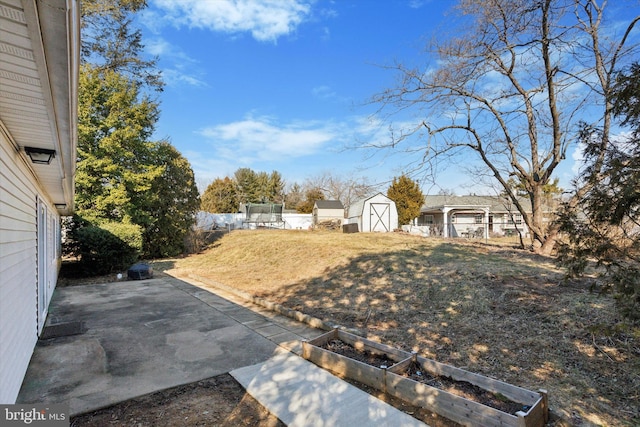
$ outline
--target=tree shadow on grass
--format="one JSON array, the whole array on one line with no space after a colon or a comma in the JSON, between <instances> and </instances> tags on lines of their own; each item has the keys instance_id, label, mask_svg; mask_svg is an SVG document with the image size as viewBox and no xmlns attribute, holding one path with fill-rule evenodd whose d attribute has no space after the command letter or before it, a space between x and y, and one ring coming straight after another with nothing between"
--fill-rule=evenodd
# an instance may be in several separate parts
<instances>
[{"instance_id":1,"label":"tree shadow on grass","mask_svg":"<svg viewBox=\"0 0 640 427\"><path fill-rule=\"evenodd\" d=\"M640 386L638 375L620 376L621 369L632 371L640 362L637 354L604 354L594 349L588 326L609 317L613 308L612 301L589 293L586 287L562 287L562 275L550 260L512 251L501 252L444 243L440 245L358 256L338 267L327 270L320 276L284 286L265 296L286 306L346 327L357 329L363 335L405 350L417 351L425 356L530 389L550 388L552 405L575 409L576 413L613 418L618 411L634 407L626 391ZM585 397L590 394L600 396L592 401ZM604 381L608 376L616 377L616 382Z\"/></svg>"}]
</instances>

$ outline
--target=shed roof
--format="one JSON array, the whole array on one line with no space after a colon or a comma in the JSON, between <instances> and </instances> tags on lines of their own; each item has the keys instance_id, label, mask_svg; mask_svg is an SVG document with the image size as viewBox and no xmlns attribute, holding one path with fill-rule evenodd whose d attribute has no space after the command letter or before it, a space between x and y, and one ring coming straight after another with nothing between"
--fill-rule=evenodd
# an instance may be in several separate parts
<instances>
[{"instance_id":1,"label":"shed roof","mask_svg":"<svg viewBox=\"0 0 640 427\"><path fill-rule=\"evenodd\" d=\"M395 202L382 193L377 193L373 195L357 201L350 205L348 209L348 217L350 218L360 216L363 214L366 202L372 199L379 199L379 201L382 201L395 204Z\"/></svg>"},{"instance_id":2,"label":"shed roof","mask_svg":"<svg viewBox=\"0 0 640 427\"><path fill-rule=\"evenodd\" d=\"M319 209L344 209L344 207L341 201L337 200L318 200L315 202L315 206Z\"/></svg>"}]
</instances>

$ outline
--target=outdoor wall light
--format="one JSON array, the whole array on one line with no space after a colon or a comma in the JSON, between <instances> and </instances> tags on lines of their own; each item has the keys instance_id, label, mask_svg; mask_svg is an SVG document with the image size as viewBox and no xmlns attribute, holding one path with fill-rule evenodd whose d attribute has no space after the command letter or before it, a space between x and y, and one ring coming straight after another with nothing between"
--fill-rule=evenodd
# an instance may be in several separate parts
<instances>
[{"instance_id":1,"label":"outdoor wall light","mask_svg":"<svg viewBox=\"0 0 640 427\"><path fill-rule=\"evenodd\" d=\"M24 147L25 152L29 157L34 164L50 164L51 160L55 157L56 152L53 150L41 148L31 147Z\"/></svg>"}]
</instances>

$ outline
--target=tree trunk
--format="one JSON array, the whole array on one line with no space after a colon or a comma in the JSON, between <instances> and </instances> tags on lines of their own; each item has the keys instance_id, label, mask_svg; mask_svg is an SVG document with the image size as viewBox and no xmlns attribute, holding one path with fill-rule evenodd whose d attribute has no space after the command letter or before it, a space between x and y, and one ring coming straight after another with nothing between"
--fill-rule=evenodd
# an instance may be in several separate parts
<instances>
[{"instance_id":1,"label":"tree trunk","mask_svg":"<svg viewBox=\"0 0 640 427\"><path fill-rule=\"evenodd\" d=\"M558 238L559 232L558 227L552 223L548 228L543 244L535 250L536 253L547 256L552 255Z\"/></svg>"}]
</instances>

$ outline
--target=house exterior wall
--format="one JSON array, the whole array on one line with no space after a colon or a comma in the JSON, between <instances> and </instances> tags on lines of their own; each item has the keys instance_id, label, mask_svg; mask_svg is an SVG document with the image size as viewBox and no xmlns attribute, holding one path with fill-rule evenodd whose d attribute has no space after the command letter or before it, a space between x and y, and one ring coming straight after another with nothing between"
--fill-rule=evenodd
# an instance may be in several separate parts
<instances>
[{"instance_id":1,"label":"house exterior wall","mask_svg":"<svg viewBox=\"0 0 640 427\"><path fill-rule=\"evenodd\" d=\"M0 132L0 357L0 404L11 404L15 402L41 329L57 278L59 254L59 217L51 204L41 193L35 179L20 156ZM40 224L42 240L38 245L38 205L45 224ZM42 282L39 290L39 278Z\"/></svg>"},{"instance_id":2,"label":"house exterior wall","mask_svg":"<svg viewBox=\"0 0 640 427\"><path fill-rule=\"evenodd\" d=\"M442 237L446 235L448 237L485 237L487 233L488 227L487 217L485 212L457 212L453 210L448 213L448 219L446 223L447 230L446 234L444 233L445 221L445 215L441 212L422 213L417 222L419 226L428 226L430 231L428 235Z\"/></svg>"},{"instance_id":3,"label":"house exterior wall","mask_svg":"<svg viewBox=\"0 0 640 427\"><path fill-rule=\"evenodd\" d=\"M491 231L494 233L504 235L515 235L519 231L525 236L529 236L529 231L527 226L523 219L521 214L517 213L503 213L501 212L492 214Z\"/></svg>"},{"instance_id":4,"label":"house exterior wall","mask_svg":"<svg viewBox=\"0 0 640 427\"><path fill-rule=\"evenodd\" d=\"M477 232L481 232L482 236L476 235L478 237L484 237L484 231L486 224L484 214L480 213L453 213L451 216L451 222L449 232L449 237L472 237Z\"/></svg>"},{"instance_id":5,"label":"house exterior wall","mask_svg":"<svg viewBox=\"0 0 640 427\"><path fill-rule=\"evenodd\" d=\"M519 232L524 236L529 236L529 231L522 216L510 202L502 197L488 196L465 196L437 195L425 197L425 204L421 210L421 215L417 218L416 225L422 227L429 227L429 236L454 237L468 237L473 230L473 237L478 237L477 233L480 227L484 227L484 238L515 235ZM526 199L521 199L520 204L530 213L530 202ZM484 216L480 223L480 215Z\"/></svg>"}]
</instances>

